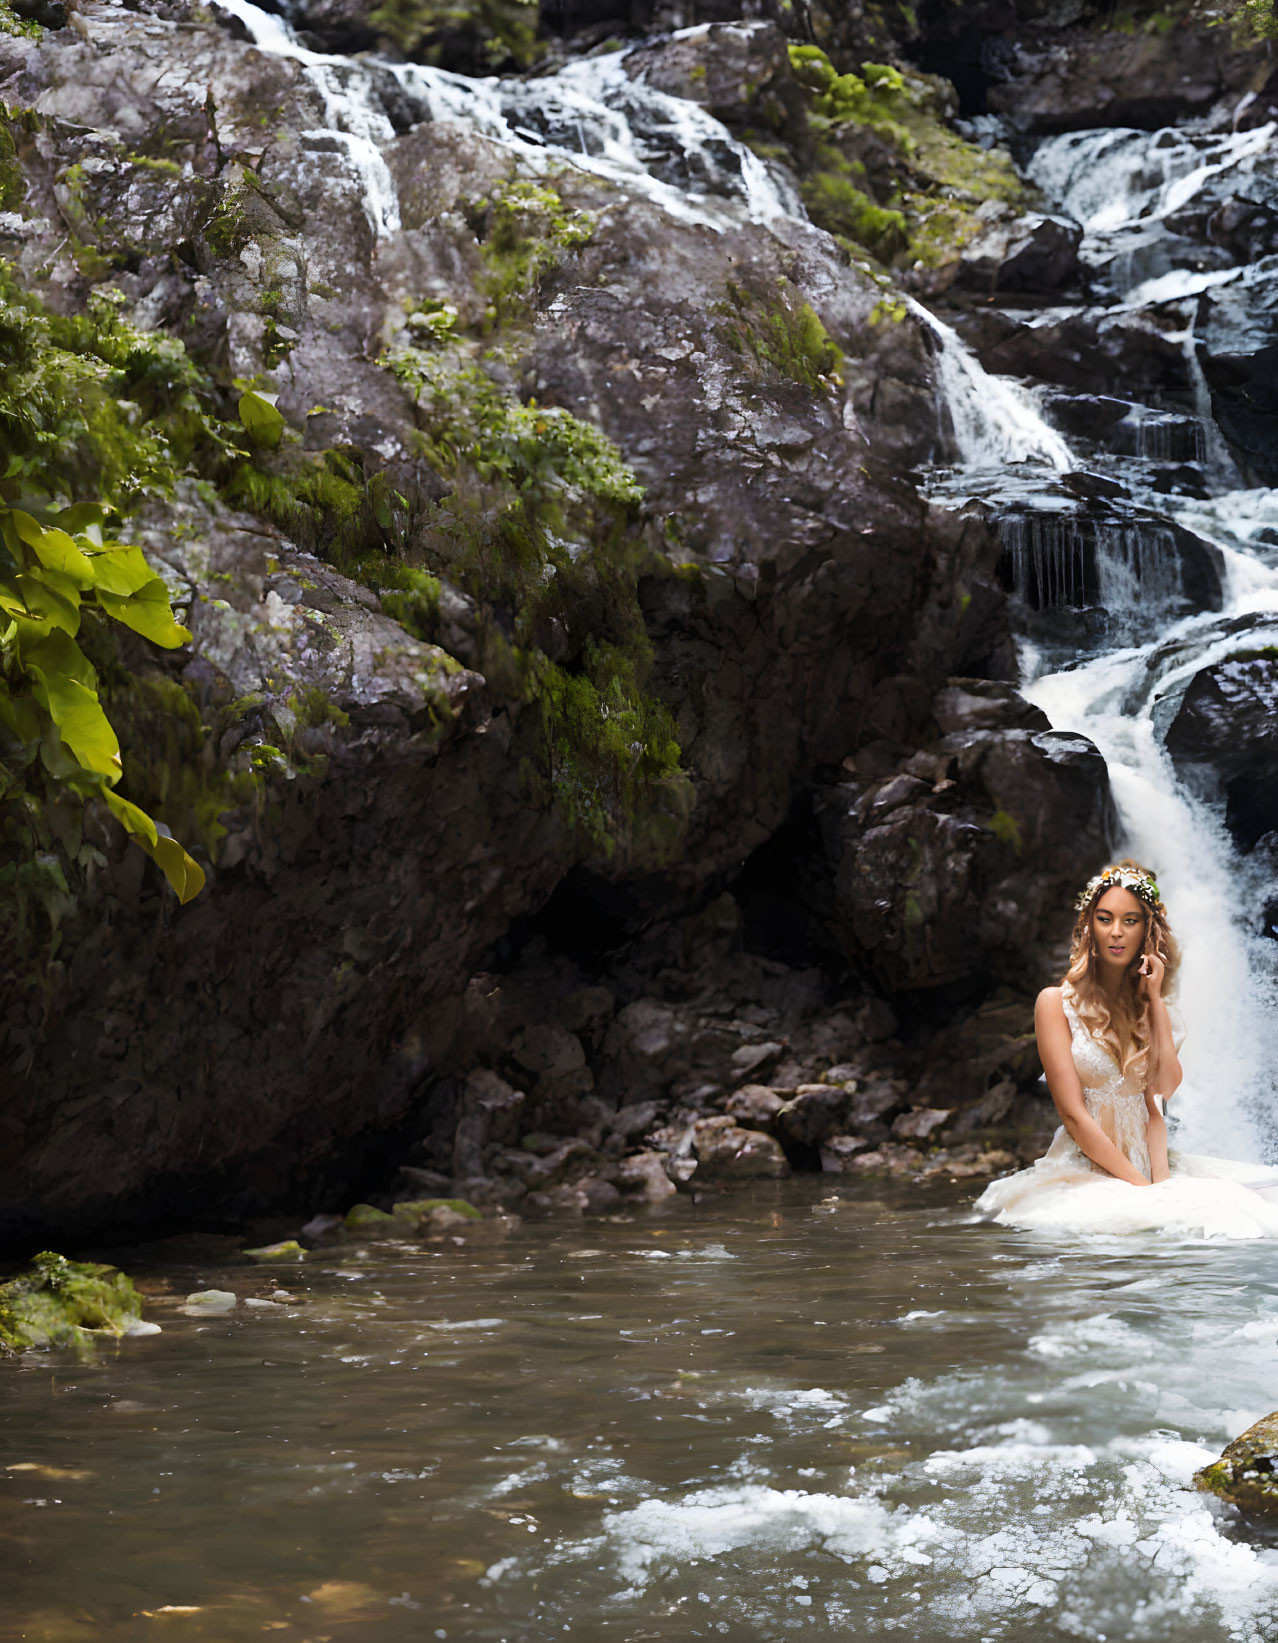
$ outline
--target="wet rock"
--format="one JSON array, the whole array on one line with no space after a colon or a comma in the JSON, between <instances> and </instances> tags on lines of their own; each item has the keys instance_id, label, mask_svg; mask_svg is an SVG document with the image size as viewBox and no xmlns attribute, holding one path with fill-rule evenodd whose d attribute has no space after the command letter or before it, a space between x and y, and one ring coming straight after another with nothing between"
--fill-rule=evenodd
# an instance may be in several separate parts
<instances>
[{"instance_id":1,"label":"wet rock","mask_svg":"<svg viewBox=\"0 0 1278 1643\"><path fill-rule=\"evenodd\" d=\"M626 1143L654 1128L658 1121L661 1109L657 1102L648 1101L621 1106L609 1123L609 1136L621 1142Z\"/></svg>"},{"instance_id":2,"label":"wet rock","mask_svg":"<svg viewBox=\"0 0 1278 1643\"><path fill-rule=\"evenodd\" d=\"M1020 133L1040 135L1105 126L1155 130L1201 116L1233 91L1235 98L1252 87L1260 67L1255 48L1233 47L1215 30L1186 23L1165 33L1098 27L1061 31L1027 29L1018 37L1001 36L985 54L989 110L1005 117Z\"/></svg>"},{"instance_id":3,"label":"wet rock","mask_svg":"<svg viewBox=\"0 0 1278 1643\"><path fill-rule=\"evenodd\" d=\"M804 99L792 73L785 34L772 22L714 22L699 30L653 41L628 52L623 60L627 74L669 94L695 102L731 128L751 124L778 129L798 120Z\"/></svg>"},{"instance_id":4,"label":"wet rock","mask_svg":"<svg viewBox=\"0 0 1278 1643\"><path fill-rule=\"evenodd\" d=\"M456 1198L430 1198L426 1199L396 1202L392 1218L414 1224L421 1224L441 1212L454 1219L472 1222L482 1219L482 1212L473 1204L464 1199Z\"/></svg>"},{"instance_id":5,"label":"wet rock","mask_svg":"<svg viewBox=\"0 0 1278 1643\"><path fill-rule=\"evenodd\" d=\"M1226 799L1226 822L1237 843L1246 851L1278 825L1278 653L1260 652L1236 656L1195 673L1167 733L1166 746L1179 773L1206 799Z\"/></svg>"},{"instance_id":6,"label":"wet rock","mask_svg":"<svg viewBox=\"0 0 1278 1643\"><path fill-rule=\"evenodd\" d=\"M865 1137L849 1134L837 1134L827 1138L820 1146L821 1171L829 1173L845 1173L851 1161L857 1154L865 1151L871 1145Z\"/></svg>"},{"instance_id":7,"label":"wet rock","mask_svg":"<svg viewBox=\"0 0 1278 1643\"><path fill-rule=\"evenodd\" d=\"M896 1118L891 1127L893 1136L903 1140L925 1140L943 1128L953 1115L951 1109L925 1108L914 1108Z\"/></svg>"},{"instance_id":8,"label":"wet rock","mask_svg":"<svg viewBox=\"0 0 1278 1643\"><path fill-rule=\"evenodd\" d=\"M728 1115L698 1121L694 1127L697 1179L735 1181L762 1178L776 1179L790 1174L789 1164L778 1142L771 1136L759 1131L742 1128Z\"/></svg>"},{"instance_id":9,"label":"wet rock","mask_svg":"<svg viewBox=\"0 0 1278 1643\"><path fill-rule=\"evenodd\" d=\"M1214 1494L1245 1512L1270 1515L1278 1513L1278 1413L1272 1413L1259 1420L1228 1445L1219 1460L1197 1471L1193 1481L1199 1489Z\"/></svg>"},{"instance_id":10,"label":"wet rock","mask_svg":"<svg viewBox=\"0 0 1278 1643\"><path fill-rule=\"evenodd\" d=\"M1078 254L1083 228L1070 218L1029 212L1021 213L994 200L980 206L975 215L982 228L961 248L956 286L982 292L1020 292L1055 293L1077 284L1081 273Z\"/></svg>"},{"instance_id":11,"label":"wet rock","mask_svg":"<svg viewBox=\"0 0 1278 1643\"><path fill-rule=\"evenodd\" d=\"M632 1155L621 1162L618 1173L621 1184L639 1193L648 1203L660 1203L677 1194L677 1188L666 1172L664 1156L658 1152L650 1151Z\"/></svg>"},{"instance_id":12,"label":"wet rock","mask_svg":"<svg viewBox=\"0 0 1278 1643\"><path fill-rule=\"evenodd\" d=\"M785 1104L786 1098L776 1090L768 1086L755 1084L748 1084L732 1093L724 1103L724 1111L747 1128L770 1131L774 1119Z\"/></svg>"},{"instance_id":13,"label":"wet rock","mask_svg":"<svg viewBox=\"0 0 1278 1643\"><path fill-rule=\"evenodd\" d=\"M785 1048L784 1044L778 1042L766 1041L761 1043L744 1045L733 1051L728 1059L733 1074L738 1077L758 1071L775 1061Z\"/></svg>"},{"instance_id":14,"label":"wet rock","mask_svg":"<svg viewBox=\"0 0 1278 1643\"><path fill-rule=\"evenodd\" d=\"M621 1195L618 1189L612 1182L597 1176L587 1176L580 1179L576 1184L578 1192L584 1196L586 1212L597 1215L608 1214L618 1208L621 1202Z\"/></svg>"},{"instance_id":15,"label":"wet rock","mask_svg":"<svg viewBox=\"0 0 1278 1643\"><path fill-rule=\"evenodd\" d=\"M875 1126L882 1123L905 1103L908 1087L901 1081L879 1076L866 1079L851 1093L846 1105L848 1120L859 1128Z\"/></svg>"},{"instance_id":16,"label":"wet rock","mask_svg":"<svg viewBox=\"0 0 1278 1643\"><path fill-rule=\"evenodd\" d=\"M183 1310L193 1315L217 1315L224 1314L234 1309L238 1303L236 1295L232 1292L215 1288L187 1294Z\"/></svg>"},{"instance_id":17,"label":"wet rock","mask_svg":"<svg viewBox=\"0 0 1278 1643\"><path fill-rule=\"evenodd\" d=\"M613 1017L616 1007L614 995L607 987L596 985L577 990L561 1002L558 1012L562 1025L573 1033L595 1034L601 1031Z\"/></svg>"},{"instance_id":18,"label":"wet rock","mask_svg":"<svg viewBox=\"0 0 1278 1643\"><path fill-rule=\"evenodd\" d=\"M553 1078L577 1071L586 1065L585 1053L579 1038L561 1027L547 1024L527 1027L515 1035L510 1046L510 1054L526 1071Z\"/></svg>"},{"instance_id":19,"label":"wet rock","mask_svg":"<svg viewBox=\"0 0 1278 1643\"><path fill-rule=\"evenodd\" d=\"M957 731L933 746L949 773L925 799L896 808L880 821L863 815L858 789L832 789L822 796L821 824L834 869L834 902L839 916L830 931L878 992L937 986L982 974L1024 985L1025 976L1051 973L1060 937L1060 914L1107 847L1110 813L1107 772L1097 751L1085 739L1056 732L1010 728ZM1007 944L1004 933L1010 918L1020 933L1017 943ZM941 711L954 704L947 694Z\"/></svg>"},{"instance_id":20,"label":"wet rock","mask_svg":"<svg viewBox=\"0 0 1278 1643\"><path fill-rule=\"evenodd\" d=\"M459 1177L480 1173L487 1149L511 1143L516 1139L526 1097L490 1070L480 1068L467 1074L460 1113L457 1118L453 1151L453 1174Z\"/></svg>"},{"instance_id":21,"label":"wet rock","mask_svg":"<svg viewBox=\"0 0 1278 1643\"><path fill-rule=\"evenodd\" d=\"M307 1253L297 1240L286 1240L245 1250L243 1255L260 1263L269 1263L299 1261L304 1259Z\"/></svg>"},{"instance_id":22,"label":"wet rock","mask_svg":"<svg viewBox=\"0 0 1278 1643\"><path fill-rule=\"evenodd\" d=\"M773 1126L777 1134L800 1152L814 1148L843 1125L849 1110L849 1094L842 1087L823 1085L802 1086L774 1115Z\"/></svg>"},{"instance_id":23,"label":"wet rock","mask_svg":"<svg viewBox=\"0 0 1278 1643\"><path fill-rule=\"evenodd\" d=\"M1017 1103L1018 1092L1017 1085L1008 1079L995 1084L983 1097L961 1112L954 1126L955 1134L962 1134L999 1125L1010 1117Z\"/></svg>"},{"instance_id":24,"label":"wet rock","mask_svg":"<svg viewBox=\"0 0 1278 1643\"><path fill-rule=\"evenodd\" d=\"M1033 1022L1034 1001L1031 991L1010 985L1000 989L963 1020L936 1033L929 1047L913 1094L921 1105L961 1104L966 1111L992 1093L991 1087L1009 1083L1013 1089L1031 1089L1037 1082L1041 1069L1037 1053Z\"/></svg>"}]
</instances>

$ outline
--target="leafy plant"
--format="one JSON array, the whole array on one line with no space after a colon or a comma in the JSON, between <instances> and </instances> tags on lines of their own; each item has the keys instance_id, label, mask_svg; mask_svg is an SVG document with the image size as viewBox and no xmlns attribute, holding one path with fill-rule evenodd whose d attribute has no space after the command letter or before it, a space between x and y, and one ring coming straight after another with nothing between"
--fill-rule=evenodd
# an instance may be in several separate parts
<instances>
[{"instance_id":1,"label":"leafy plant","mask_svg":"<svg viewBox=\"0 0 1278 1643\"><path fill-rule=\"evenodd\" d=\"M55 511L45 523L17 507L0 507L0 722L57 783L85 798L99 796L135 842L158 864L183 903L193 898L204 885L204 873L182 846L147 813L114 791L123 773L118 740L99 699L97 673L77 642L82 622L90 612L116 621L166 649L190 640L190 633L175 622L166 588L137 547L104 537L105 509L90 503Z\"/></svg>"}]
</instances>

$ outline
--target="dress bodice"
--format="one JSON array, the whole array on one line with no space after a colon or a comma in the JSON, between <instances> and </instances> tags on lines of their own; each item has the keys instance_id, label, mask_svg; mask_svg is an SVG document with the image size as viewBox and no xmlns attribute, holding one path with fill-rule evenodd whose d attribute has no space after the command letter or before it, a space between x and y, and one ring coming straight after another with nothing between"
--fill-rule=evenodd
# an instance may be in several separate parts
<instances>
[{"instance_id":1,"label":"dress bodice","mask_svg":"<svg viewBox=\"0 0 1278 1643\"><path fill-rule=\"evenodd\" d=\"M1071 1034L1072 1059L1081 1084L1085 1104L1090 1115L1133 1164L1147 1176L1150 1170L1146 1132L1148 1120L1143 1083L1132 1075L1124 1076L1108 1046L1090 1031L1079 1017L1072 988L1066 983L1061 990L1062 1005Z\"/></svg>"}]
</instances>

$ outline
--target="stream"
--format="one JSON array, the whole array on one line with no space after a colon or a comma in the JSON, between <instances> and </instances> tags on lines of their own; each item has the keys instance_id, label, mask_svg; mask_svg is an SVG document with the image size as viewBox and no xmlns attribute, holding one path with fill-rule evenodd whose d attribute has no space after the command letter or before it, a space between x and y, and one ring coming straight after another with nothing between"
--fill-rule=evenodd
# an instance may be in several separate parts
<instances>
[{"instance_id":1,"label":"stream","mask_svg":"<svg viewBox=\"0 0 1278 1643\"><path fill-rule=\"evenodd\" d=\"M850 1638L898 1630L914 1642L1068 1638L1260 1643L1278 1626L1278 1555L1241 1540L1223 1507L1192 1490L1191 1474L1272 1403L1278 1348L1278 1285L1266 1247L1117 1241L1079 1246L978 1224L954 1189L839 1188L811 1177L653 1215L516 1227L500 1242L368 1247L265 1270L163 1247L120 1253L150 1284L160 1335L128 1342L93 1366L30 1360L0 1380L0 1495L8 1638L124 1643L137 1638L366 1640L703 1639ZM214 1318L184 1315L181 1296L213 1283L239 1294L235 1310Z\"/></svg>"},{"instance_id":2,"label":"stream","mask_svg":"<svg viewBox=\"0 0 1278 1643\"><path fill-rule=\"evenodd\" d=\"M120 1639L472 1640L849 1638L898 1630L915 1643L1063 1638L1260 1643L1278 1631L1278 1552L1245 1537L1228 1510L1192 1489L1192 1473L1278 1400L1278 1283L1267 1247L1129 1239L1060 1244L974 1221L971 1189L873 1187L808 1178L586 1224L489 1225L466 1240L319 1251L301 1265L256 1269L206 1246L155 1246L114 1255L147 1286L162 1331L84 1365L33 1358L0 1378L0 1547L10 1637ZM1168 718L1194 671L1239 646L1278 642L1278 503L1244 482L1210 416L1196 332L1214 294L1243 305L1276 269L1187 260L1175 221L1235 189L1274 198L1272 127L1259 132L1082 132L1043 141L1028 166L1046 196L1085 227L1086 302L1015 311L1019 323L1108 327L1138 316L1184 358L1184 386L1138 398L1082 436L1044 383L989 377L951 315L914 308L938 351L942 436L923 484L938 506L982 502L999 533L1022 634L1023 689L1059 730L1087 735L1107 757L1126 845L1156 870L1184 949L1187 1087L1176 1103L1184 1145L1243 1158L1272 1155L1273 946L1255 927L1261 868L1235 856L1219 817L1180 786L1161 745ZM627 79L616 56L574 64L543 80L487 80L311 53L250 0L219 0L264 50L298 59L314 83L379 235L396 232L399 206L381 147L394 137L376 88L389 73L423 118L463 120L526 159L548 155L637 189L683 220L761 225L800 210L793 188L700 110ZM1203 609L1180 548L1189 533L1220 589ZM215 1318L181 1310L188 1292L233 1290L237 1306Z\"/></svg>"}]
</instances>

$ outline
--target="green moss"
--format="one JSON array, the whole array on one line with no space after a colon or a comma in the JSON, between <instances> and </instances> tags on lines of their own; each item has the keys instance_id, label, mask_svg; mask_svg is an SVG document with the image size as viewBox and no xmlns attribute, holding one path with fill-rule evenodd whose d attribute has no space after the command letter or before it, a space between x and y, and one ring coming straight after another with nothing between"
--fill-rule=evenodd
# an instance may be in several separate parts
<instances>
[{"instance_id":1,"label":"green moss","mask_svg":"<svg viewBox=\"0 0 1278 1643\"><path fill-rule=\"evenodd\" d=\"M537 38L538 10L536 0L385 0L368 15L368 21L409 58L437 64L445 55L452 64L460 59L491 70L529 68L544 49Z\"/></svg>"},{"instance_id":2,"label":"green moss","mask_svg":"<svg viewBox=\"0 0 1278 1643\"><path fill-rule=\"evenodd\" d=\"M39 40L43 32L39 24L33 21L21 18L16 14L7 0L0 0L0 34Z\"/></svg>"},{"instance_id":3,"label":"green moss","mask_svg":"<svg viewBox=\"0 0 1278 1643\"><path fill-rule=\"evenodd\" d=\"M294 1262L303 1260L308 1252L295 1240L286 1240L268 1245L244 1250L242 1254L260 1263Z\"/></svg>"},{"instance_id":4,"label":"green moss","mask_svg":"<svg viewBox=\"0 0 1278 1643\"><path fill-rule=\"evenodd\" d=\"M490 301L490 318L497 325L526 308L546 277L592 238L597 220L595 213L565 207L556 189L544 182L513 177L470 204L466 213L476 233L488 272L482 286Z\"/></svg>"},{"instance_id":5,"label":"green moss","mask_svg":"<svg viewBox=\"0 0 1278 1643\"><path fill-rule=\"evenodd\" d=\"M0 104L0 211L14 211L19 209L25 197L25 182L14 139L5 120L7 110Z\"/></svg>"},{"instance_id":6,"label":"green moss","mask_svg":"<svg viewBox=\"0 0 1278 1643\"><path fill-rule=\"evenodd\" d=\"M348 1230L357 1231L385 1229L393 1225L395 1219L392 1215L373 1206L361 1203L354 1206L349 1210L344 1218L343 1224Z\"/></svg>"},{"instance_id":7,"label":"green moss","mask_svg":"<svg viewBox=\"0 0 1278 1643\"><path fill-rule=\"evenodd\" d=\"M986 199L1026 206L1035 198L1004 151L983 149L962 139L950 126L943 82L885 64L863 63L860 74L838 74L823 51L812 45L792 45L789 52L796 77L811 93L807 116L811 145L800 166L803 197L813 220L848 244L865 249L886 265L931 268L945 264L981 226L974 210Z\"/></svg>"},{"instance_id":8,"label":"green moss","mask_svg":"<svg viewBox=\"0 0 1278 1643\"><path fill-rule=\"evenodd\" d=\"M909 246L909 233L905 215L900 211L879 206L842 174L835 151L826 146L821 151L828 161L835 154L835 162L806 176L801 185L802 198L813 221L842 240L865 249L881 261L888 262Z\"/></svg>"},{"instance_id":9,"label":"green moss","mask_svg":"<svg viewBox=\"0 0 1278 1643\"><path fill-rule=\"evenodd\" d=\"M816 312L783 279L773 291L760 294L729 280L726 300L714 310L723 317L721 336L732 350L750 355L769 372L819 393L838 383L843 357Z\"/></svg>"},{"instance_id":10,"label":"green moss","mask_svg":"<svg viewBox=\"0 0 1278 1643\"><path fill-rule=\"evenodd\" d=\"M1018 857L1023 854L1023 842L1021 826L1018 820L1008 812L999 807L985 826L1002 843L1011 848Z\"/></svg>"},{"instance_id":11,"label":"green moss","mask_svg":"<svg viewBox=\"0 0 1278 1643\"><path fill-rule=\"evenodd\" d=\"M435 1209L446 1209L469 1220L482 1220L482 1212L466 1200L457 1198L429 1198L424 1200L402 1201L394 1204L394 1217L419 1222L428 1217Z\"/></svg>"},{"instance_id":12,"label":"green moss","mask_svg":"<svg viewBox=\"0 0 1278 1643\"><path fill-rule=\"evenodd\" d=\"M0 1349L19 1352L42 1346L67 1346L82 1357L91 1356L96 1342L104 1337L119 1338L141 1315L141 1300L127 1276L106 1265L70 1261L56 1253L44 1252L34 1257L30 1271L0 1286Z\"/></svg>"}]
</instances>

